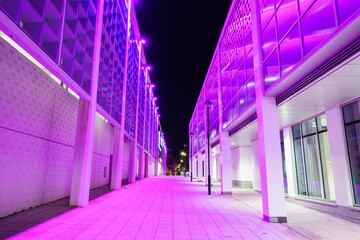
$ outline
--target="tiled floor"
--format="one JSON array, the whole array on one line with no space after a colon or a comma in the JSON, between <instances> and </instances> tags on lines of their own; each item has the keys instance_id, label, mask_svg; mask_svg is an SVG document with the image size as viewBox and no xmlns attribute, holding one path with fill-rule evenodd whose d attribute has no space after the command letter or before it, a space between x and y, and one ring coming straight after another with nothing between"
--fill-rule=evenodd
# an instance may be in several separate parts
<instances>
[{"instance_id":1,"label":"tiled floor","mask_svg":"<svg viewBox=\"0 0 360 240\"><path fill-rule=\"evenodd\" d=\"M213 188L213 195L208 196L206 187L200 183L189 183L189 178L179 177L159 177L141 180L124 187L120 190L111 192L92 201L87 207L74 209L10 238L13 239L145 239L244 239L360 239L360 225L313 210L302 207L291 203L287 203L288 218L289 224L272 224L262 221L261 204L261 195L255 192L235 189L233 197L220 195L219 188L216 184Z\"/></svg>"}]
</instances>

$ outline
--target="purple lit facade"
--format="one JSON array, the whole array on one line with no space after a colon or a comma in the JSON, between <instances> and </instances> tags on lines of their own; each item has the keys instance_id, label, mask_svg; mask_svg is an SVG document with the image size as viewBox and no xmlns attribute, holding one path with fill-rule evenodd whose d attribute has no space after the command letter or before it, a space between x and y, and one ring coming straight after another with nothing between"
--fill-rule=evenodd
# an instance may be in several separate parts
<instances>
[{"instance_id":1,"label":"purple lit facade","mask_svg":"<svg viewBox=\"0 0 360 240\"><path fill-rule=\"evenodd\" d=\"M351 208L360 204L359 131L357 130L360 92L359 84L360 74L355 67L359 67L360 11L359 1L327 0L234 0L230 9L205 79L189 125L189 132L194 134L191 143L193 164L191 167L194 177L201 181L208 175L206 164L207 147L206 142L210 137L211 171L212 179L221 181L222 194L231 194L232 185L251 187L257 191L262 191L264 220L272 222L286 221L285 194L291 202L302 203L295 199L300 196L313 208L321 208L328 200L342 207L338 214L345 216ZM210 109L209 126L206 125L206 115L204 102L209 100L214 104ZM318 206L310 203L310 198L315 198L320 202ZM352 122L343 119L351 115ZM206 137L207 127L210 131Z\"/></svg>"},{"instance_id":2,"label":"purple lit facade","mask_svg":"<svg viewBox=\"0 0 360 240\"><path fill-rule=\"evenodd\" d=\"M110 183L112 189L121 189L121 181L126 179L130 182L146 177L166 173L166 145L163 133L161 136L162 148L158 148L160 121L155 112L156 104L143 47L146 42L141 38L134 8L131 0L85 0L65 1L45 0L39 1L18 0L0 2L0 43L2 47L0 56L16 55L14 67L2 75L2 81L15 85L20 92L27 88L32 94L16 94L20 96L14 100L2 98L1 103L6 105L1 111L1 116L10 115L19 121L1 122L1 141L13 137L15 142L6 144L0 151L3 156L4 152L19 147L10 145L24 143L24 137L31 136L36 138L28 140L19 164L31 158L30 150L37 145L39 154L32 157L39 160L36 173L28 173L35 177L32 181L34 187L26 190L27 194L23 202L2 202L1 217L21 210L69 196L71 206L86 206L88 202L89 190ZM7 191L11 184L17 185L19 189L26 188L26 182L12 181L4 178L15 174L10 171L1 178L3 184L0 190L5 200L15 198L12 193ZM37 189L45 189L44 199L36 199ZM24 109L15 113L11 110L22 104ZM20 112L30 112L34 115L31 119ZM26 169L18 171L26 178ZM13 159L12 152L6 161ZM47 177L52 170L57 173ZM57 192L49 193L50 189L56 189ZM3 160L0 166L5 167ZM7 89L15 89L9 85ZM5 88L1 88L3 96ZM159 156L159 151L165 154ZM20 133L15 137L14 132ZM40 144L36 142L39 137Z\"/></svg>"}]
</instances>

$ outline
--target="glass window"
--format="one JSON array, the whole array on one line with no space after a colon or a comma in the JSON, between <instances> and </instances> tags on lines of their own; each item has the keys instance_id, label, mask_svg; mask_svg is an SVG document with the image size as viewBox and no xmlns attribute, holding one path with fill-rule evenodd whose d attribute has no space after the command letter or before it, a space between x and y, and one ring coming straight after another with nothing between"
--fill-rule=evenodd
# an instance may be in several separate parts
<instances>
[{"instance_id":1,"label":"glass window","mask_svg":"<svg viewBox=\"0 0 360 240\"><path fill-rule=\"evenodd\" d=\"M315 135L311 135L304 138L303 139L304 157L306 168L306 172L308 191L308 195L312 197L322 197L322 189L321 185L322 183L320 175L320 168L319 155L317 146L316 141L316 137Z\"/></svg>"},{"instance_id":2,"label":"glass window","mask_svg":"<svg viewBox=\"0 0 360 240\"><path fill-rule=\"evenodd\" d=\"M302 21L302 30L304 42L304 52L306 56L310 52L328 37L335 30L336 26L335 18L334 14L333 1L325 0L317 0L310 8L302 18L301 23Z\"/></svg>"},{"instance_id":3,"label":"glass window","mask_svg":"<svg viewBox=\"0 0 360 240\"><path fill-rule=\"evenodd\" d=\"M345 124L345 129L347 141L348 153L350 164L350 169L351 173L355 204L360 204L360 127L359 110L359 106L358 102L355 102L343 107L343 112Z\"/></svg>"},{"instance_id":4,"label":"glass window","mask_svg":"<svg viewBox=\"0 0 360 240\"><path fill-rule=\"evenodd\" d=\"M288 193L288 191L287 176L286 165L285 150L284 146L284 142L283 131L280 131L280 135L281 149L282 158L283 174L284 188L284 192L287 193Z\"/></svg>"},{"instance_id":5,"label":"glass window","mask_svg":"<svg viewBox=\"0 0 360 240\"><path fill-rule=\"evenodd\" d=\"M242 64L237 73L237 77L239 89L240 88L243 86L244 86L245 82L245 64Z\"/></svg>"},{"instance_id":6,"label":"glass window","mask_svg":"<svg viewBox=\"0 0 360 240\"><path fill-rule=\"evenodd\" d=\"M274 4L273 0L259 0L260 9L261 17L261 22L262 30L265 28L269 21L272 16L273 16L274 12Z\"/></svg>"},{"instance_id":7,"label":"glass window","mask_svg":"<svg viewBox=\"0 0 360 240\"><path fill-rule=\"evenodd\" d=\"M358 102L354 102L354 103L349 104L343 107L343 111L344 119L345 124L350 123L355 121L360 120L360 116Z\"/></svg>"},{"instance_id":8,"label":"glass window","mask_svg":"<svg viewBox=\"0 0 360 240\"><path fill-rule=\"evenodd\" d=\"M337 0L338 14L340 24L342 24L353 14L360 9L360 1L348 0Z\"/></svg>"},{"instance_id":9,"label":"glass window","mask_svg":"<svg viewBox=\"0 0 360 240\"><path fill-rule=\"evenodd\" d=\"M298 194L301 195L306 195L307 193L306 187L305 172L305 168L303 160L302 145L302 143L301 138L295 138L295 135L296 137L298 131L300 131L300 126L298 125L293 127L294 144L295 160L296 169L297 177L297 182Z\"/></svg>"},{"instance_id":10,"label":"glass window","mask_svg":"<svg viewBox=\"0 0 360 240\"><path fill-rule=\"evenodd\" d=\"M253 73L254 75L254 69L253 56L253 52L252 49L246 58L246 74L247 80L252 77Z\"/></svg>"},{"instance_id":11,"label":"glass window","mask_svg":"<svg viewBox=\"0 0 360 240\"><path fill-rule=\"evenodd\" d=\"M330 154L326 119L325 115L321 115L293 127L294 148L295 154L296 167L298 187L298 195L306 195L312 197L335 200L335 195L334 184Z\"/></svg>"},{"instance_id":12,"label":"glass window","mask_svg":"<svg viewBox=\"0 0 360 240\"><path fill-rule=\"evenodd\" d=\"M254 77L252 77L247 84L247 97L248 105L249 105L254 102L256 97L255 94L255 84Z\"/></svg>"},{"instance_id":13,"label":"glass window","mask_svg":"<svg viewBox=\"0 0 360 240\"><path fill-rule=\"evenodd\" d=\"M277 45L276 36L275 21L275 17L273 17L266 28L262 34L262 46L264 59L266 59L268 56L276 46Z\"/></svg>"},{"instance_id":14,"label":"glass window","mask_svg":"<svg viewBox=\"0 0 360 240\"><path fill-rule=\"evenodd\" d=\"M301 42L298 23L295 26L282 42L279 47L280 51L281 69L281 76L283 76L289 71L302 59L301 46Z\"/></svg>"},{"instance_id":15,"label":"glass window","mask_svg":"<svg viewBox=\"0 0 360 240\"><path fill-rule=\"evenodd\" d=\"M316 118L317 126L317 131L320 131L318 132L322 131L327 130L327 125L326 118L325 114L322 115Z\"/></svg>"},{"instance_id":16,"label":"glass window","mask_svg":"<svg viewBox=\"0 0 360 240\"><path fill-rule=\"evenodd\" d=\"M281 4L279 8L276 13L277 19L277 27L279 40L282 39L295 23L298 19L298 13L297 0L284 0Z\"/></svg>"},{"instance_id":17,"label":"glass window","mask_svg":"<svg viewBox=\"0 0 360 240\"><path fill-rule=\"evenodd\" d=\"M317 132L316 131L315 119L310 119L312 120L309 120L301 124L302 128L302 135L304 136L309 135Z\"/></svg>"},{"instance_id":18,"label":"glass window","mask_svg":"<svg viewBox=\"0 0 360 240\"><path fill-rule=\"evenodd\" d=\"M278 55L277 48L266 61L264 64L264 72L265 84L265 88L266 90L276 82L279 78L279 70Z\"/></svg>"},{"instance_id":19,"label":"glass window","mask_svg":"<svg viewBox=\"0 0 360 240\"><path fill-rule=\"evenodd\" d=\"M301 132L300 125L297 125L293 127L293 135L294 139L297 139L301 138Z\"/></svg>"},{"instance_id":20,"label":"glass window","mask_svg":"<svg viewBox=\"0 0 360 240\"><path fill-rule=\"evenodd\" d=\"M311 5L315 0L299 0L300 8L300 13L301 15L305 13L306 11Z\"/></svg>"},{"instance_id":21,"label":"glass window","mask_svg":"<svg viewBox=\"0 0 360 240\"><path fill-rule=\"evenodd\" d=\"M329 146L328 133L326 132L320 132L318 136L319 142L320 154L322 162L322 170L324 182L325 197L326 199L335 200L335 192L333 175L332 166L330 155L330 150Z\"/></svg>"},{"instance_id":22,"label":"glass window","mask_svg":"<svg viewBox=\"0 0 360 240\"><path fill-rule=\"evenodd\" d=\"M245 87L240 91L239 96L239 101L238 99L239 105L239 112L241 113L245 110L247 106L246 99L246 89Z\"/></svg>"}]
</instances>

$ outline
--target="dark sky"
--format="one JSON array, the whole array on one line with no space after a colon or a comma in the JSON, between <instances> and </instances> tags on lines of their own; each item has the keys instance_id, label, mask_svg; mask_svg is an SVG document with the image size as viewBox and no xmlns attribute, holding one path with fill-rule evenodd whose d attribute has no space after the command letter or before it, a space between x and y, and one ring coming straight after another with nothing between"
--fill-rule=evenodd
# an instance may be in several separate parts
<instances>
[{"instance_id":1,"label":"dark sky","mask_svg":"<svg viewBox=\"0 0 360 240\"><path fill-rule=\"evenodd\" d=\"M161 115L160 120L168 148L173 149L172 154L177 157L184 144L188 144L188 125L205 77L230 6L232 0L136 0L134 2L141 35L148 40L145 49L147 62L153 67L150 75L151 81L156 84L155 94L158 98L157 104Z\"/></svg>"}]
</instances>

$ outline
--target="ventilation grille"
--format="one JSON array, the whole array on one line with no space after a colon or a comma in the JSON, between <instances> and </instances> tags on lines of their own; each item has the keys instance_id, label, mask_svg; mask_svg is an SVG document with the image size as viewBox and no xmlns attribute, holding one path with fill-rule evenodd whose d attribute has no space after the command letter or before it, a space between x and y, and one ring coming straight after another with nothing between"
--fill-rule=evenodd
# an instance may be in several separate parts
<instances>
[{"instance_id":1,"label":"ventilation grille","mask_svg":"<svg viewBox=\"0 0 360 240\"><path fill-rule=\"evenodd\" d=\"M354 55L355 54L360 51L360 39L358 39L348 47L343 50L324 64L319 67L312 72L306 77L288 89L276 98L276 104L278 105L285 101L285 100L316 80L317 79L327 73L335 67Z\"/></svg>"},{"instance_id":2,"label":"ventilation grille","mask_svg":"<svg viewBox=\"0 0 360 240\"><path fill-rule=\"evenodd\" d=\"M248 125L252 122L256 120L257 119L257 115L255 112L254 114L250 116L229 132L229 136L231 136Z\"/></svg>"}]
</instances>

